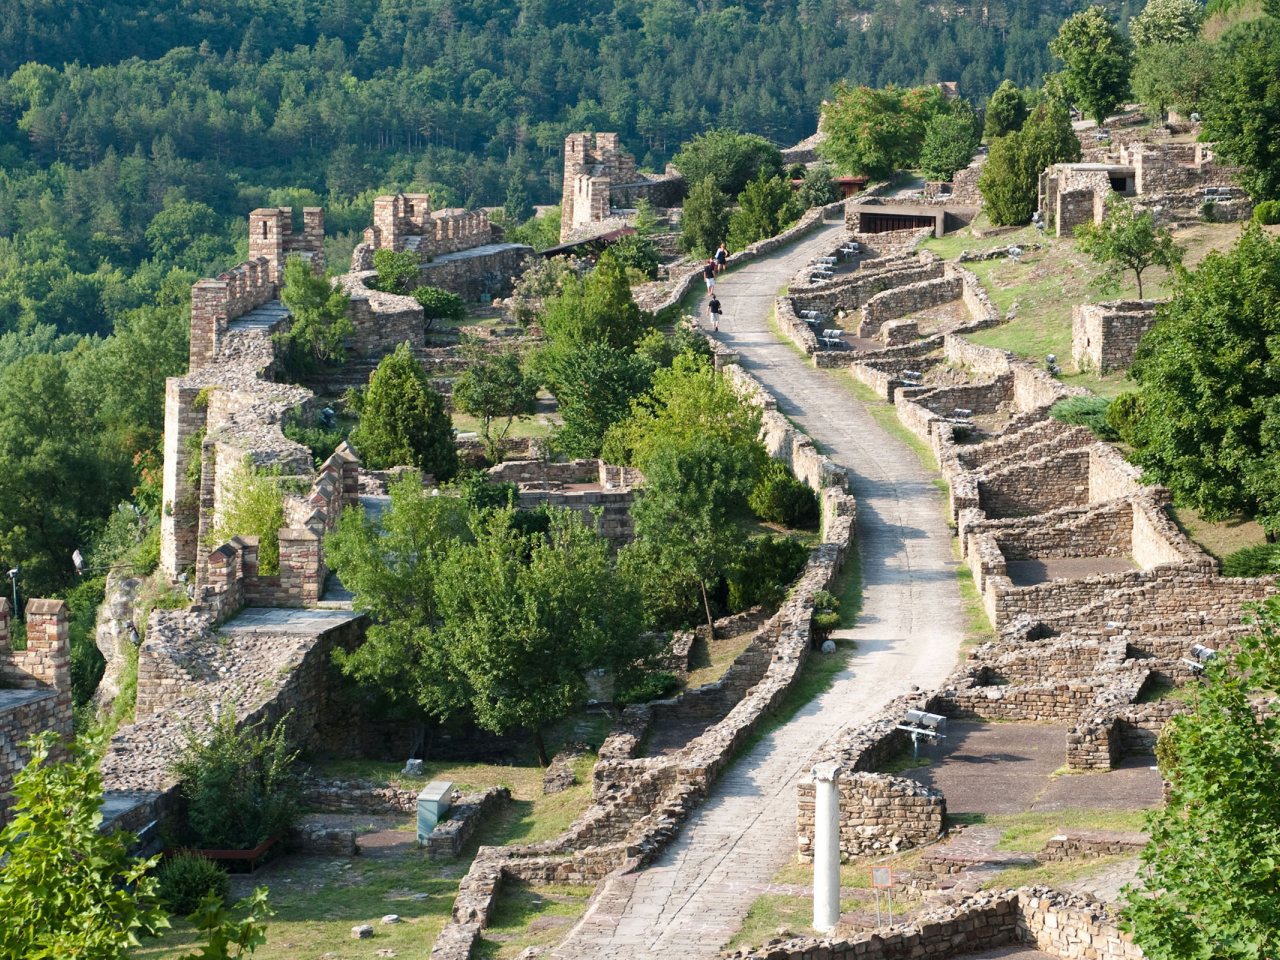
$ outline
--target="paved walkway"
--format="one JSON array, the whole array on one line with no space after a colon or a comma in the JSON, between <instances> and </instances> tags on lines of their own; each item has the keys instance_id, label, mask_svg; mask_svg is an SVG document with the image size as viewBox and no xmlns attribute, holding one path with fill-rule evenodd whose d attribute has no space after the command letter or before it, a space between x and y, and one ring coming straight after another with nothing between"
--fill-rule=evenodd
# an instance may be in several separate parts
<instances>
[{"instance_id":1,"label":"paved walkway","mask_svg":"<svg viewBox=\"0 0 1280 960\"><path fill-rule=\"evenodd\" d=\"M888 701L912 689L939 684L954 668L963 625L949 531L942 514L940 494L910 448L884 431L846 389L839 375L814 369L772 335L767 322L776 295L800 267L838 236L843 227L831 224L794 247L725 276L717 286L725 313L719 337L778 399L780 409L817 440L831 457L849 469L858 505L858 533L864 583L864 604L857 628L845 633L858 641L858 653L830 690L736 761L656 864L616 885L611 896L598 898L582 924L552 956L563 958L713 957L738 929L753 900L795 853L796 784L811 756L844 725L866 720Z\"/></svg>"}]
</instances>

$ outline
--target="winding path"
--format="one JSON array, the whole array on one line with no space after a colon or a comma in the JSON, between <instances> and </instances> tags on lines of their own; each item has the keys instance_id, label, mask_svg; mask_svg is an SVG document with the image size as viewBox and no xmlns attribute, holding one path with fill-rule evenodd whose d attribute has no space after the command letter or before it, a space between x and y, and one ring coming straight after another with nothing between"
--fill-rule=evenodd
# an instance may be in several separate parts
<instances>
[{"instance_id":1,"label":"winding path","mask_svg":"<svg viewBox=\"0 0 1280 960\"><path fill-rule=\"evenodd\" d=\"M795 855L796 785L810 757L843 726L869 718L887 702L913 688L938 685L953 669L964 629L953 556L938 489L911 449L884 431L835 374L812 368L789 346L777 340L767 325L775 296L800 268L839 235L843 225L828 225L791 247L725 276L717 285L725 313L718 339L739 353L740 361L778 399L779 409L805 430L837 462L848 469L858 504L858 537L864 585L863 608L856 628L842 633L857 640L858 652L830 689L735 762L656 864L616 884L593 904L583 922L552 955L567 960L581 958L714 957L737 930L756 896L766 891L773 875Z\"/></svg>"}]
</instances>

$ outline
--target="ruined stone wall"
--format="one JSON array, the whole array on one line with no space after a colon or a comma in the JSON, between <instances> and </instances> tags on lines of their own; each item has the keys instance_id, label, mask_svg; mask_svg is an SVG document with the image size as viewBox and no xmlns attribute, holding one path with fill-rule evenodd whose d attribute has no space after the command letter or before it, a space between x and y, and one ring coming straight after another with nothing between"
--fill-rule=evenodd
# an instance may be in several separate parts
<instances>
[{"instance_id":1,"label":"ruined stone wall","mask_svg":"<svg viewBox=\"0 0 1280 960\"><path fill-rule=\"evenodd\" d=\"M868 338L875 336L885 321L901 317L913 312L938 306L960 298L963 285L958 277L944 277L939 279L927 280L885 290L871 297L861 308L862 320L858 329L858 336Z\"/></svg>"},{"instance_id":2,"label":"ruined stone wall","mask_svg":"<svg viewBox=\"0 0 1280 960\"><path fill-rule=\"evenodd\" d=\"M1130 463L1110 443L1098 442L1090 446L1089 501L1093 502L1140 493L1147 489L1141 482L1141 469Z\"/></svg>"},{"instance_id":3,"label":"ruined stone wall","mask_svg":"<svg viewBox=\"0 0 1280 960\"><path fill-rule=\"evenodd\" d=\"M1105 186L1087 187L1080 187L1073 189L1063 189L1060 185L1056 195L1056 208L1054 212L1055 235L1059 237L1072 237L1076 227L1086 223L1094 223L1099 197L1103 197L1110 192L1109 181Z\"/></svg>"},{"instance_id":4,"label":"ruined stone wall","mask_svg":"<svg viewBox=\"0 0 1280 960\"><path fill-rule=\"evenodd\" d=\"M842 772L838 781L840 804L840 852L852 858L869 855L884 855L930 843L941 835L946 814L946 803L941 791L907 778L864 772ZM801 782L798 787L797 827L802 861L811 862L814 825L814 786L811 780Z\"/></svg>"},{"instance_id":5,"label":"ruined stone wall","mask_svg":"<svg viewBox=\"0 0 1280 960\"><path fill-rule=\"evenodd\" d=\"M1154 326L1157 307L1165 301L1149 300L1128 300L1100 303L1077 304L1073 308L1072 333L1072 357L1080 370L1091 370L1104 374L1112 370L1126 368L1132 364L1138 343L1142 336Z\"/></svg>"},{"instance_id":6,"label":"ruined stone wall","mask_svg":"<svg viewBox=\"0 0 1280 960\"><path fill-rule=\"evenodd\" d=\"M359 728L355 705L344 692L332 668L332 652L337 645L349 650L362 642L368 618L341 611L324 611L313 620L249 629L219 628L215 612L194 607L186 610L154 610L139 655L137 721L115 733L101 766L107 796L120 811L113 822L134 830L172 809L177 797L176 783L167 770L186 742L184 728L204 730L206 710L234 708L239 726L265 721L270 725L290 713L286 739L291 749L328 750L340 756L356 756Z\"/></svg>"},{"instance_id":7,"label":"ruined stone wall","mask_svg":"<svg viewBox=\"0 0 1280 960\"><path fill-rule=\"evenodd\" d=\"M346 274L337 279L350 298L348 316L356 330L351 343L352 354L363 357L379 357L393 350L401 343L407 343L415 349L425 345L425 321L423 307L412 297L378 291L369 286L369 281L376 278L376 272L370 269Z\"/></svg>"},{"instance_id":8,"label":"ruined stone wall","mask_svg":"<svg viewBox=\"0 0 1280 960\"><path fill-rule=\"evenodd\" d=\"M1058 453L1053 457L1010 464L997 472L982 474L977 479L980 507L991 518L1010 517L1031 513L1042 513L1064 506L1086 502L1088 487L1090 458L1088 449L1077 448Z\"/></svg>"}]
</instances>

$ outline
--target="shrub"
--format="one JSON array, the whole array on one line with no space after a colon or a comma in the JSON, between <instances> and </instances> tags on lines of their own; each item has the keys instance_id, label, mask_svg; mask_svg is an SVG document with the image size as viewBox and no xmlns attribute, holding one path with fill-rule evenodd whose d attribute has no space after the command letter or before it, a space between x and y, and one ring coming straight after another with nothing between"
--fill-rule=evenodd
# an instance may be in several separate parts
<instances>
[{"instance_id":1,"label":"shrub","mask_svg":"<svg viewBox=\"0 0 1280 960\"><path fill-rule=\"evenodd\" d=\"M1216 203L1212 201L1205 201L1200 208L1200 213L1201 219L1205 222L1216 222L1217 218L1217 212Z\"/></svg>"},{"instance_id":2,"label":"shrub","mask_svg":"<svg viewBox=\"0 0 1280 960\"><path fill-rule=\"evenodd\" d=\"M318 425L309 427L293 422L285 425L282 431L287 438L309 448L317 464L321 464L332 455L345 438L342 428L327 428Z\"/></svg>"},{"instance_id":3,"label":"shrub","mask_svg":"<svg viewBox=\"0 0 1280 960\"><path fill-rule=\"evenodd\" d=\"M1114 440L1119 439L1117 432L1108 424L1107 412L1111 401L1105 398L1091 396L1087 397L1071 397L1058 402L1050 409L1050 415L1061 422L1088 427L1102 440Z\"/></svg>"},{"instance_id":4,"label":"shrub","mask_svg":"<svg viewBox=\"0 0 1280 960\"><path fill-rule=\"evenodd\" d=\"M621 705L647 702L661 698L680 685L680 680L675 674L663 671L648 674L635 684L615 692L614 701Z\"/></svg>"},{"instance_id":5,"label":"shrub","mask_svg":"<svg viewBox=\"0 0 1280 960\"><path fill-rule=\"evenodd\" d=\"M204 731L189 724L184 728L187 744L168 770L181 782L181 792L187 803L186 827L191 842L205 849L251 849L292 825L296 818L300 781L290 768L298 754L289 750L285 741L287 716L268 731L264 721L238 730L233 702L224 702L218 715L206 713Z\"/></svg>"},{"instance_id":6,"label":"shrub","mask_svg":"<svg viewBox=\"0 0 1280 960\"><path fill-rule=\"evenodd\" d=\"M421 262L417 255L409 251L395 251L386 248L375 251L373 258L374 267L377 272L376 279L372 285L378 290L391 293L402 293L409 289L411 284L420 276Z\"/></svg>"},{"instance_id":7,"label":"shrub","mask_svg":"<svg viewBox=\"0 0 1280 960\"><path fill-rule=\"evenodd\" d=\"M1143 414L1143 410L1141 394L1135 391L1126 391L1112 400L1106 411L1106 425L1117 434L1122 441L1138 447L1136 428Z\"/></svg>"},{"instance_id":8,"label":"shrub","mask_svg":"<svg viewBox=\"0 0 1280 960\"><path fill-rule=\"evenodd\" d=\"M1253 220L1261 225L1273 225L1280 224L1280 200L1268 200L1259 203L1254 209Z\"/></svg>"},{"instance_id":9,"label":"shrub","mask_svg":"<svg viewBox=\"0 0 1280 960\"><path fill-rule=\"evenodd\" d=\"M411 295L424 308L425 329L429 331L435 320L445 320L457 323L465 319L466 315L465 303L459 295L436 287L422 286L414 289Z\"/></svg>"},{"instance_id":10,"label":"shrub","mask_svg":"<svg viewBox=\"0 0 1280 960\"><path fill-rule=\"evenodd\" d=\"M657 249L650 237L637 232L636 234L625 236L612 246L612 250L618 261L626 268L637 270L646 280L656 279L661 258Z\"/></svg>"},{"instance_id":11,"label":"shrub","mask_svg":"<svg viewBox=\"0 0 1280 960\"><path fill-rule=\"evenodd\" d=\"M767 522L780 524L793 529L814 527L818 524L819 513L817 497L807 485L797 479L779 461L771 461L748 499L749 506L759 517Z\"/></svg>"},{"instance_id":12,"label":"shrub","mask_svg":"<svg viewBox=\"0 0 1280 960\"><path fill-rule=\"evenodd\" d=\"M159 896L173 914L184 916L194 913L206 896L213 895L225 903L230 895L230 878L226 870L216 863L200 856L183 852L169 859L159 869L157 875Z\"/></svg>"},{"instance_id":13,"label":"shrub","mask_svg":"<svg viewBox=\"0 0 1280 960\"><path fill-rule=\"evenodd\" d=\"M780 605L790 584L804 567L810 552L802 544L789 538L769 535L748 542L743 559L730 570L728 578L728 603L731 611L738 612L757 605L774 608Z\"/></svg>"},{"instance_id":14,"label":"shrub","mask_svg":"<svg viewBox=\"0 0 1280 960\"><path fill-rule=\"evenodd\" d=\"M1227 577L1257 577L1273 575L1280 572L1280 544L1265 544L1243 548L1227 556L1222 562L1222 574Z\"/></svg>"},{"instance_id":15,"label":"shrub","mask_svg":"<svg viewBox=\"0 0 1280 960\"><path fill-rule=\"evenodd\" d=\"M839 600L827 590L816 592L813 599L814 605L814 610L811 621L811 645L815 648L819 648L841 624L841 618L838 612Z\"/></svg>"},{"instance_id":16,"label":"shrub","mask_svg":"<svg viewBox=\"0 0 1280 960\"><path fill-rule=\"evenodd\" d=\"M227 485L222 506L206 546L212 548L237 536L255 536L259 538L259 570L264 575L275 575L279 573L279 529L286 526L281 489L272 474L254 469L249 463L236 472Z\"/></svg>"}]
</instances>

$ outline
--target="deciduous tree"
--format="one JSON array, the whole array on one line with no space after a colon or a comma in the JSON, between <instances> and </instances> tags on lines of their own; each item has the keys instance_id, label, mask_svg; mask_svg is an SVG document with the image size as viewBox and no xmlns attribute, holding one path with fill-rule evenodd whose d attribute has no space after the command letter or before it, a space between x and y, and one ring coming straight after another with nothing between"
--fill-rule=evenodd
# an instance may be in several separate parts
<instances>
[{"instance_id":1,"label":"deciduous tree","mask_svg":"<svg viewBox=\"0 0 1280 960\"><path fill-rule=\"evenodd\" d=\"M899 169L915 165L919 156L928 122L941 109L941 94L936 86L905 88L891 86L881 89L847 86L842 82L837 85L834 99L823 105L823 126L827 136L818 148L842 173L867 176L874 180L886 179Z\"/></svg>"},{"instance_id":2,"label":"deciduous tree","mask_svg":"<svg viewBox=\"0 0 1280 960\"><path fill-rule=\"evenodd\" d=\"M649 387L651 368L641 357L603 342L590 342L549 356L545 362L563 424L553 437L556 446L570 457L594 457L599 455L607 430L628 415L632 401Z\"/></svg>"},{"instance_id":3,"label":"deciduous tree","mask_svg":"<svg viewBox=\"0 0 1280 960\"><path fill-rule=\"evenodd\" d=\"M1156 228L1150 211L1136 213L1132 202L1109 196L1104 223L1095 225L1091 222L1077 227L1075 233L1080 249L1098 263L1105 267L1094 283L1103 293L1113 293L1119 290L1125 272L1134 271L1139 298L1143 298L1142 275L1149 266L1157 266L1172 272L1181 262L1184 249L1175 244L1167 228Z\"/></svg>"},{"instance_id":4,"label":"deciduous tree","mask_svg":"<svg viewBox=\"0 0 1280 960\"><path fill-rule=\"evenodd\" d=\"M368 611L371 617L366 642L352 651L335 650L334 659L344 674L356 681L376 714L420 722L429 718L440 722L465 712L467 697L464 685L451 666L448 651L438 633L440 610L434 588L439 570L455 541L470 538L467 500L451 496L425 496L420 476L409 474L389 487L390 507L376 517L361 510L345 510L325 539L325 558L353 594L355 609Z\"/></svg>"},{"instance_id":5,"label":"deciduous tree","mask_svg":"<svg viewBox=\"0 0 1280 960\"><path fill-rule=\"evenodd\" d=\"M1157 960L1182 960L1192 957L1250 960L1275 956L1280 946L1280 796L1273 786L1280 774L1280 717L1272 703L1257 710L1253 701L1280 684L1280 602L1273 597L1262 604L1256 616L1257 633L1241 640L1238 653L1220 652L1207 666L1189 714L1173 717L1162 732L1157 750L1161 773L1171 786L1165 804L1146 818L1151 839L1142 854L1141 889L1129 888L1123 913L1144 956Z\"/></svg>"},{"instance_id":6,"label":"deciduous tree","mask_svg":"<svg viewBox=\"0 0 1280 960\"><path fill-rule=\"evenodd\" d=\"M949 182L957 171L969 166L980 140L971 119L950 113L939 113L929 122L920 156L920 165L927 180Z\"/></svg>"},{"instance_id":7,"label":"deciduous tree","mask_svg":"<svg viewBox=\"0 0 1280 960\"><path fill-rule=\"evenodd\" d=\"M315 276L308 261L300 257L290 257L286 263L281 300L291 311L292 321L287 331L276 337L290 355L294 363L304 366L325 366L343 362L346 358L345 341L355 335L355 329L348 317L349 298L344 289L329 278Z\"/></svg>"},{"instance_id":8,"label":"deciduous tree","mask_svg":"<svg viewBox=\"0 0 1280 960\"><path fill-rule=\"evenodd\" d=\"M479 515L473 524L474 543L456 543L439 571L436 587L446 645L453 668L466 681L471 709L478 725L500 734L522 727L531 730L541 765L550 763L542 738L543 729L586 701L588 671L610 668L621 686L655 650L640 634L644 622L640 595L630 580L615 570L606 543L572 511L552 510L548 533L520 534L507 510Z\"/></svg>"},{"instance_id":9,"label":"deciduous tree","mask_svg":"<svg viewBox=\"0 0 1280 960\"><path fill-rule=\"evenodd\" d=\"M481 419L481 431L489 458L495 461L501 458L501 443L506 437L515 418L531 416L534 412L538 386L537 378L522 369L520 357L513 349L494 354L476 357L454 384L452 398L456 409ZM495 431L495 424L502 424Z\"/></svg>"},{"instance_id":10,"label":"deciduous tree","mask_svg":"<svg viewBox=\"0 0 1280 960\"><path fill-rule=\"evenodd\" d=\"M136 837L118 829L108 834L99 832L103 791L97 753L78 743L66 745L66 762L56 762L52 755L59 743L56 735L46 732L31 741L31 762L14 778L14 813L0 834L0 909L5 919L0 925L0 955L21 960L60 957L84 957L99 960L124 960L139 943L138 933L166 928L169 922L156 902L156 880L146 875L159 859L137 860L127 854Z\"/></svg>"},{"instance_id":11,"label":"deciduous tree","mask_svg":"<svg viewBox=\"0 0 1280 960\"><path fill-rule=\"evenodd\" d=\"M1005 79L992 95L987 105L984 134L993 139L1020 130L1029 112L1023 94L1012 80Z\"/></svg>"},{"instance_id":12,"label":"deciduous tree","mask_svg":"<svg viewBox=\"0 0 1280 960\"><path fill-rule=\"evenodd\" d=\"M735 197L752 181L763 175L766 180L783 175L782 153L764 138L755 134L746 134L722 128L693 136L671 160L690 184L701 184L708 176L712 178L718 190Z\"/></svg>"},{"instance_id":13,"label":"deciduous tree","mask_svg":"<svg viewBox=\"0 0 1280 960\"><path fill-rule=\"evenodd\" d=\"M1052 53L1064 63L1064 83L1069 94L1085 113L1101 125L1127 95L1132 64L1132 51L1130 43L1121 33L1103 6L1093 6L1066 19L1050 46Z\"/></svg>"},{"instance_id":14,"label":"deciduous tree","mask_svg":"<svg viewBox=\"0 0 1280 960\"><path fill-rule=\"evenodd\" d=\"M1168 305L1158 309L1158 321L1140 343L1130 375L1141 384L1141 417L1132 428L1136 448L1132 459L1154 480L1169 486L1177 502L1193 507L1211 521L1242 513L1255 517L1271 535L1280 529L1280 374L1280 242L1267 236L1259 226L1250 223L1229 253L1210 252L1195 270L1180 277Z\"/></svg>"},{"instance_id":15,"label":"deciduous tree","mask_svg":"<svg viewBox=\"0 0 1280 960\"><path fill-rule=\"evenodd\" d=\"M1223 61L1207 103L1204 121L1204 138L1216 142L1215 151L1228 162L1242 166L1239 181L1256 200L1280 199L1280 18L1267 17Z\"/></svg>"},{"instance_id":16,"label":"deciduous tree","mask_svg":"<svg viewBox=\"0 0 1280 960\"><path fill-rule=\"evenodd\" d=\"M739 209L734 212L730 220L728 246L733 251L740 251L756 241L774 236L779 233L785 224L798 217L790 184L777 175L767 181L762 174L747 185L738 197Z\"/></svg>"},{"instance_id":17,"label":"deciduous tree","mask_svg":"<svg viewBox=\"0 0 1280 960\"><path fill-rule=\"evenodd\" d=\"M660 440L644 459L645 493L632 507L637 539L622 551L619 562L641 585L649 610L672 626L696 611L698 599L709 625L715 623L707 593L742 556L746 538L736 519L746 511L746 501L758 478L758 466L752 450L709 432L698 431L684 437Z\"/></svg>"},{"instance_id":18,"label":"deciduous tree","mask_svg":"<svg viewBox=\"0 0 1280 960\"><path fill-rule=\"evenodd\" d=\"M1199 34L1205 6L1193 0L1148 0L1142 12L1129 21L1129 33L1135 47L1140 51L1148 47L1159 44L1180 45L1195 39Z\"/></svg>"},{"instance_id":19,"label":"deciduous tree","mask_svg":"<svg viewBox=\"0 0 1280 960\"><path fill-rule=\"evenodd\" d=\"M708 175L703 180L694 182L682 209L680 249L697 257L707 257L727 238L731 215L728 208L728 197L718 188L714 177Z\"/></svg>"}]
</instances>

